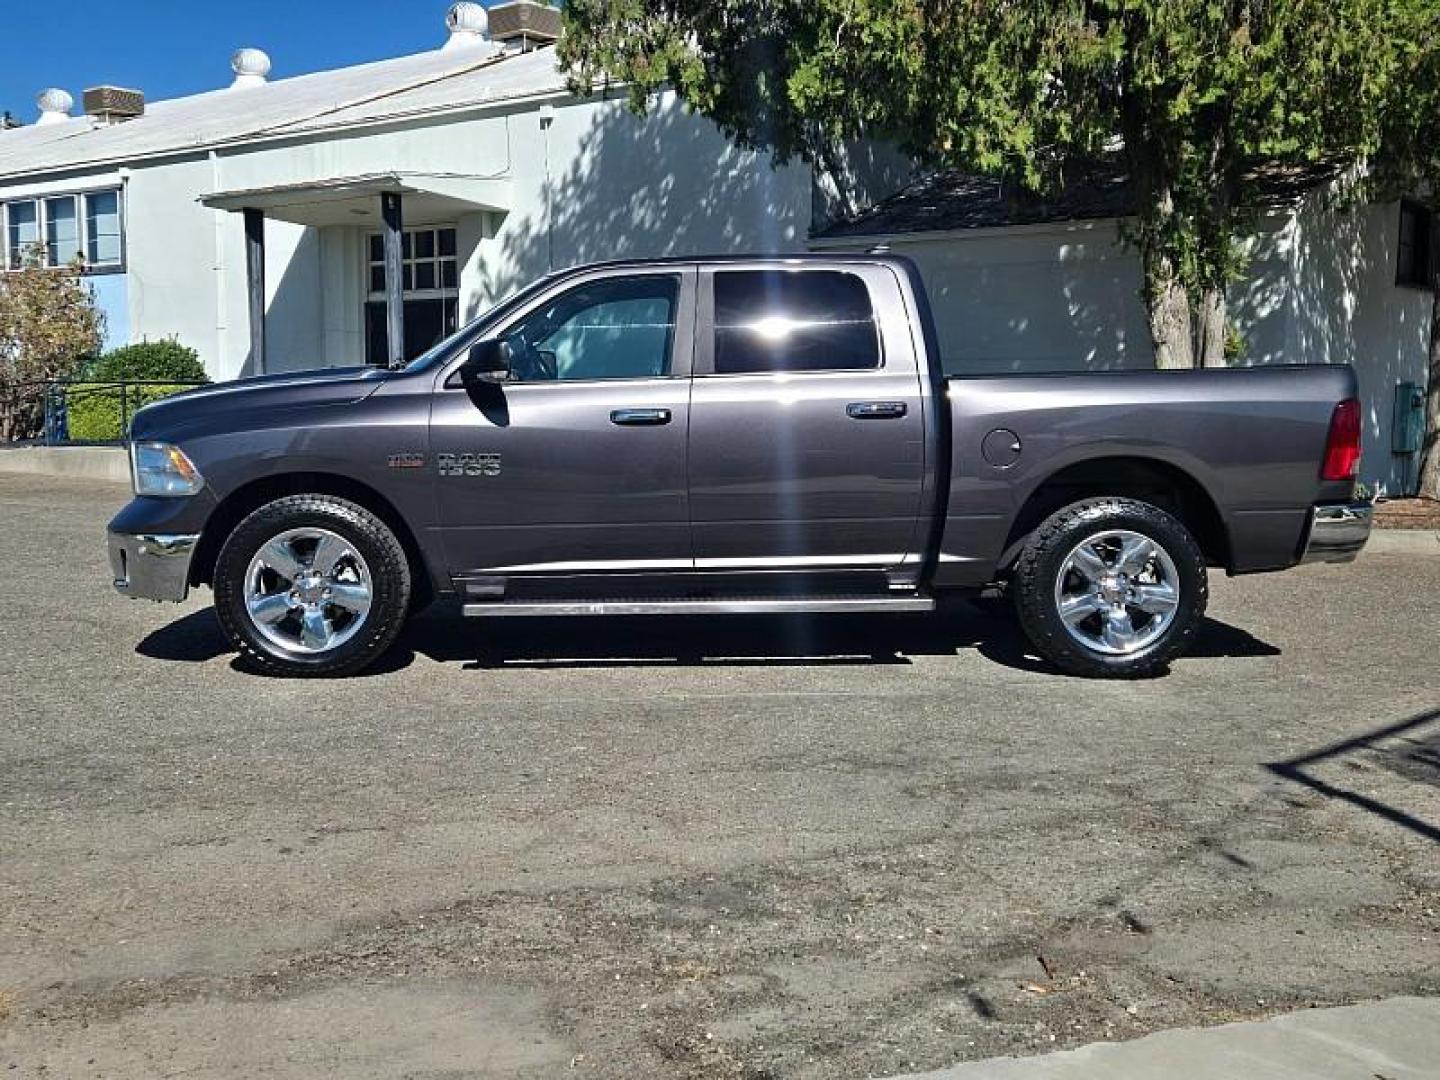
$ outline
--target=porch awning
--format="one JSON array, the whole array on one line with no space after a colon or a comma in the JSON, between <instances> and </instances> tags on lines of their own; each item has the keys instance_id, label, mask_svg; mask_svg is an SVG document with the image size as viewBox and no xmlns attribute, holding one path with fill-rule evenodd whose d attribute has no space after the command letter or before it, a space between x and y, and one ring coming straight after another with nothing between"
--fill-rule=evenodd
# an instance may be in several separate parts
<instances>
[{"instance_id":1,"label":"porch awning","mask_svg":"<svg viewBox=\"0 0 1440 1080\"><path fill-rule=\"evenodd\" d=\"M380 195L388 193L403 195L406 226L453 221L456 215L481 211L508 211L511 205L510 180L443 173L386 172L208 193L198 199L205 207L228 211L258 210L268 218L309 226L378 224L380 220Z\"/></svg>"}]
</instances>

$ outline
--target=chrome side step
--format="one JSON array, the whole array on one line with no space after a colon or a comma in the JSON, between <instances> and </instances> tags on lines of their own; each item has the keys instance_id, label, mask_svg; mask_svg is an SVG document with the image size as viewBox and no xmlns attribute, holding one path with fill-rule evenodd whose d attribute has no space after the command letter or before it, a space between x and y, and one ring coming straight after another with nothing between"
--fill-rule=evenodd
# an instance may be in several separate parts
<instances>
[{"instance_id":1,"label":"chrome side step","mask_svg":"<svg viewBox=\"0 0 1440 1080\"><path fill-rule=\"evenodd\" d=\"M714 614L749 615L779 614L908 613L929 612L935 609L935 600L929 596L912 594L904 596L850 597L816 597L616 600L465 603L462 614L469 617L514 616L550 616L691 615Z\"/></svg>"}]
</instances>

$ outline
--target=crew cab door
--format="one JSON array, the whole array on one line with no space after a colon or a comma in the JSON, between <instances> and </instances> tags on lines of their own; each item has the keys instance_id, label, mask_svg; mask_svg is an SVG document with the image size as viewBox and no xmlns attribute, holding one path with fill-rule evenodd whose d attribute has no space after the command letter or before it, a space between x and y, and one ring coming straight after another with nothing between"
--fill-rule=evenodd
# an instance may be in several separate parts
<instances>
[{"instance_id":1,"label":"crew cab door","mask_svg":"<svg viewBox=\"0 0 1440 1080\"><path fill-rule=\"evenodd\" d=\"M451 574L460 577L687 570L692 568L685 467L694 312L694 269L672 266L602 270L566 279L533 300L492 333L510 344L513 361L509 381L463 387L452 370L440 376L432 407L431 448L436 460L438 513Z\"/></svg>"},{"instance_id":2,"label":"crew cab door","mask_svg":"<svg viewBox=\"0 0 1440 1080\"><path fill-rule=\"evenodd\" d=\"M701 267L699 328L690 417L689 482L693 539L697 569L732 570L894 571L919 559L918 522L926 479L925 403L914 343L892 271L881 264L717 264Z\"/></svg>"}]
</instances>

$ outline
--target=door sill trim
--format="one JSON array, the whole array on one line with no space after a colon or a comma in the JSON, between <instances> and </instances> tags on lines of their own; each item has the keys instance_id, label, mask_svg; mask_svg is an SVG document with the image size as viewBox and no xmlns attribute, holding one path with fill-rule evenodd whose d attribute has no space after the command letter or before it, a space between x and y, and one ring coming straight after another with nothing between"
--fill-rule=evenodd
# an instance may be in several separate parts
<instances>
[{"instance_id":1,"label":"door sill trim","mask_svg":"<svg viewBox=\"0 0 1440 1080\"><path fill-rule=\"evenodd\" d=\"M467 603L463 605L463 614L468 617L507 616L511 617L729 614L734 615L895 613L919 613L935 611L935 598L921 594L905 596L845 597L804 597L685 599L625 599L586 601L495 602Z\"/></svg>"}]
</instances>

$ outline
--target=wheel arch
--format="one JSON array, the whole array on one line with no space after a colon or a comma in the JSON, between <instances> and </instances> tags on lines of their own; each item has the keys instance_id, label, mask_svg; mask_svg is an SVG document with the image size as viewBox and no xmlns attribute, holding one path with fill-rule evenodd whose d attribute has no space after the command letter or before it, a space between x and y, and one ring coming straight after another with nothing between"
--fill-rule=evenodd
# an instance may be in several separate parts
<instances>
[{"instance_id":1,"label":"wheel arch","mask_svg":"<svg viewBox=\"0 0 1440 1080\"><path fill-rule=\"evenodd\" d=\"M254 480L234 490L220 502L207 520L191 563L190 585L213 584L215 566L225 541L244 518L260 507L279 498L302 494L330 495L356 503L377 516L392 530L405 552L410 567L414 599L412 610L418 610L436 597L436 585L414 532L404 518L387 498L369 485L340 474L312 471L302 471L270 475Z\"/></svg>"},{"instance_id":2,"label":"wheel arch","mask_svg":"<svg viewBox=\"0 0 1440 1080\"><path fill-rule=\"evenodd\" d=\"M1230 539L1224 517L1210 492L1192 473L1169 461L1142 455L1108 455L1087 459L1060 467L1035 486L1019 509L1005 541L999 569L1007 571L1012 568L1029 536L1056 510L1080 500L1101 497L1125 497L1150 503L1178 518L1194 536L1209 565L1227 568L1232 565Z\"/></svg>"}]
</instances>

